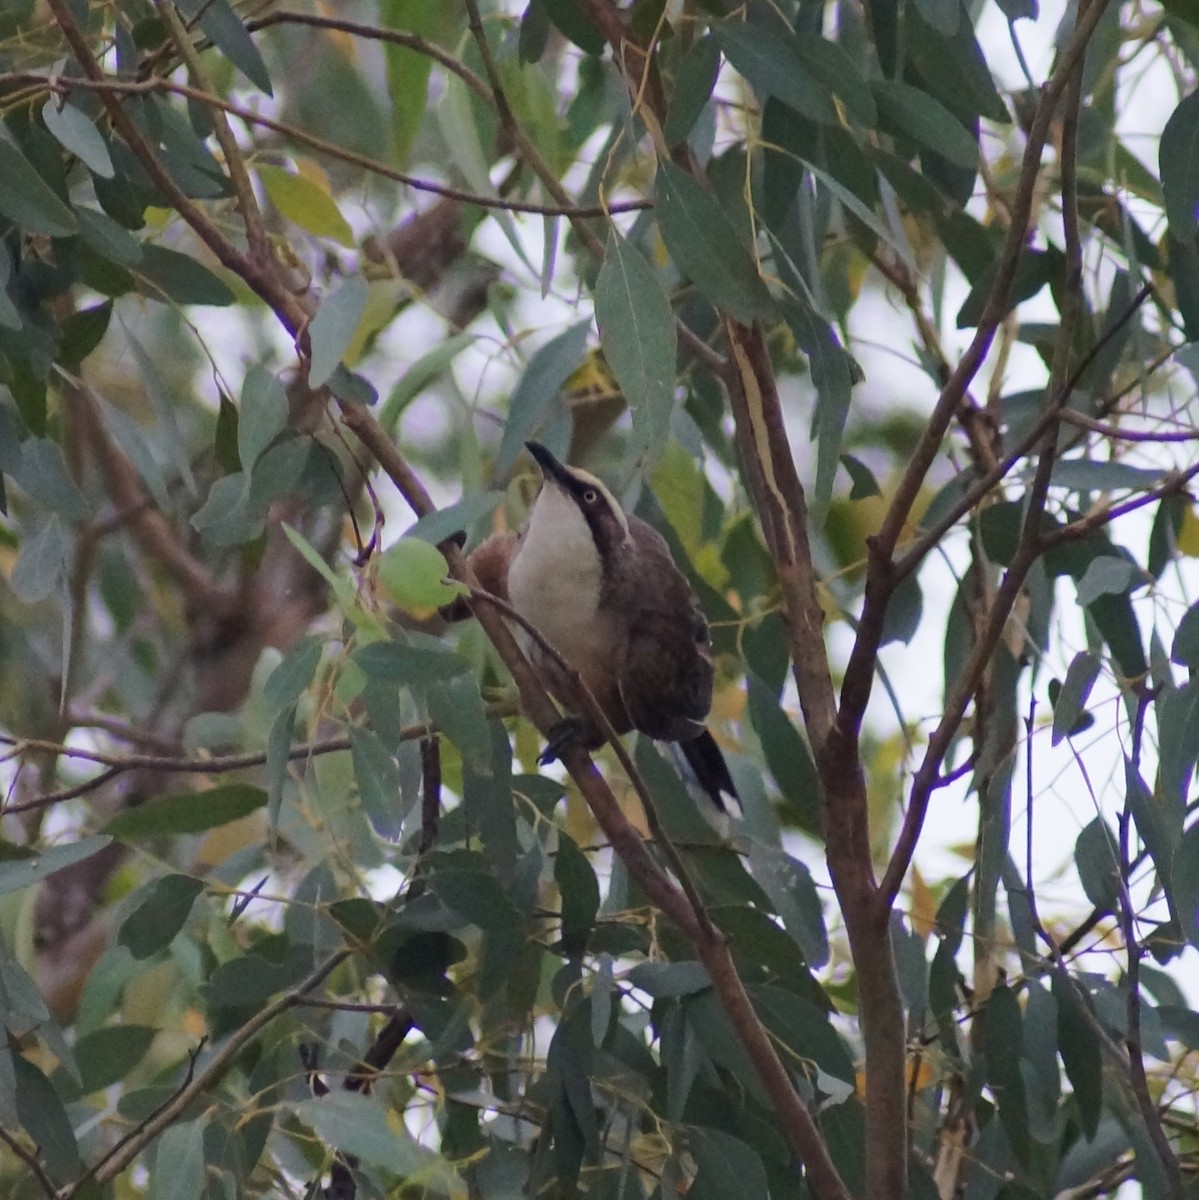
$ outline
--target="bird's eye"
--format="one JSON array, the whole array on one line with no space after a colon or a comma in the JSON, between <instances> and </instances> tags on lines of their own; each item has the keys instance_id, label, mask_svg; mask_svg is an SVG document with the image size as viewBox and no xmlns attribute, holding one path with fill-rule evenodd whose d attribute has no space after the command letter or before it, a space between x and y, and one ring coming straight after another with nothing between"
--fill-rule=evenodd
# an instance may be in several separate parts
<instances>
[{"instance_id":1,"label":"bird's eye","mask_svg":"<svg viewBox=\"0 0 1199 1200\"><path fill-rule=\"evenodd\" d=\"M598 498L598 492L594 489L587 489L583 494L584 501L589 504L593 504L597 502Z\"/></svg>"}]
</instances>

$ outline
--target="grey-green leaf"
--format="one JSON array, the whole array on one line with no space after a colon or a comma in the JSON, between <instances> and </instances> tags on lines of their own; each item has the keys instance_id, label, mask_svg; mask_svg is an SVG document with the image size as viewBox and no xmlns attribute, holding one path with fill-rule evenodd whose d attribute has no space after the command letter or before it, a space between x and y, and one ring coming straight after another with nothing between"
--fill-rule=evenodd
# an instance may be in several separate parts
<instances>
[{"instance_id":1,"label":"grey-green leaf","mask_svg":"<svg viewBox=\"0 0 1199 1200\"><path fill-rule=\"evenodd\" d=\"M749 322L770 302L770 296L759 273L756 260L743 242L718 200L683 169L670 162L660 164L655 192L656 210L663 238L674 262L681 272L689 277L711 301L740 321Z\"/></svg>"},{"instance_id":2,"label":"grey-green leaf","mask_svg":"<svg viewBox=\"0 0 1199 1200\"><path fill-rule=\"evenodd\" d=\"M1084 712L1087 699L1100 671L1101 663L1097 656L1087 651L1081 651L1072 659L1060 692L1054 702L1053 711L1052 744L1056 745L1064 738L1071 734Z\"/></svg>"},{"instance_id":3,"label":"grey-green leaf","mask_svg":"<svg viewBox=\"0 0 1199 1200\"><path fill-rule=\"evenodd\" d=\"M42 117L48 131L71 153L77 156L94 174L106 179L113 179L115 172L107 145L91 119L68 101L61 104L54 96L48 98L42 109Z\"/></svg>"},{"instance_id":4,"label":"grey-green leaf","mask_svg":"<svg viewBox=\"0 0 1199 1200\"><path fill-rule=\"evenodd\" d=\"M674 402L674 375L677 347L677 338L672 307L658 276L643 256L614 229L609 237L605 258L596 285L596 317L605 356L632 411L634 430L644 472L651 472L665 446Z\"/></svg>"},{"instance_id":5,"label":"grey-green leaf","mask_svg":"<svg viewBox=\"0 0 1199 1200\"><path fill-rule=\"evenodd\" d=\"M1173 234L1180 239L1190 238L1199 226L1199 92L1193 92L1181 101L1166 122L1159 142L1159 167L1167 217Z\"/></svg>"},{"instance_id":6,"label":"grey-green leaf","mask_svg":"<svg viewBox=\"0 0 1199 1200\"><path fill-rule=\"evenodd\" d=\"M41 880L59 870L90 857L108 845L113 839L104 835L98 835L75 842L52 846L29 858L13 859L0 863L0 895L21 889Z\"/></svg>"},{"instance_id":7,"label":"grey-green leaf","mask_svg":"<svg viewBox=\"0 0 1199 1200\"><path fill-rule=\"evenodd\" d=\"M10 218L30 233L59 237L70 236L77 232L78 223L73 212L40 176L29 161L12 142L0 136L0 213Z\"/></svg>"},{"instance_id":8,"label":"grey-green leaf","mask_svg":"<svg viewBox=\"0 0 1199 1200\"><path fill-rule=\"evenodd\" d=\"M355 275L347 280L341 287L323 299L309 326L311 357L309 372L309 385L319 388L329 381L340 362L353 337L365 308L368 292L366 281L361 276Z\"/></svg>"},{"instance_id":9,"label":"grey-green leaf","mask_svg":"<svg viewBox=\"0 0 1199 1200\"><path fill-rule=\"evenodd\" d=\"M980 151L973 136L940 102L914 86L896 81L872 81L871 85L878 108L880 125L891 132L898 132L956 165L966 168L976 168Z\"/></svg>"},{"instance_id":10,"label":"grey-green leaf","mask_svg":"<svg viewBox=\"0 0 1199 1200\"><path fill-rule=\"evenodd\" d=\"M793 51L790 41L767 28L735 21L715 23L712 33L725 57L754 88L761 103L772 96L803 116L822 123L836 124L838 116L829 88L811 76Z\"/></svg>"},{"instance_id":11,"label":"grey-green leaf","mask_svg":"<svg viewBox=\"0 0 1199 1200\"><path fill-rule=\"evenodd\" d=\"M549 410L564 383L581 363L592 321L588 319L576 323L538 349L531 358L509 401L509 412L496 461L496 473L499 477L508 471Z\"/></svg>"},{"instance_id":12,"label":"grey-green leaf","mask_svg":"<svg viewBox=\"0 0 1199 1200\"><path fill-rule=\"evenodd\" d=\"M201 29L214 45L253 84L268 95L274 95L267 67L254 41L228 0L177 0L178 9L190 20L198 20Z\"/></svg>"},{"instance_id":13,"label":"grey-green leaf","mask_svg":"<svg viewBox=\"0 0 1199 1200\"><path fill-rule=\"evenodd\" d=\"M28 604L32 604L44 599L56 590L65 577L69 548L58 518L54 513L30 536L24 539L10 578L10 585L17 598Z\"/></svg>"},{"instance_id":14,"label":"grey-green leaf","mask_svg":"<svg viewBox=\"0 0 1199 1200\"><path fill-rule=\"evenodd\" d=\"M196 898L204 891L203 881L180 874L171 874L154 881L141 890L139 901L122 923L118 932L118 943L127 948L137 960L147 958L168 945L184 926Z\"/></svg>"},{"instance_id":15,"label":"grey-green leaf","mask_svg":"<svg viewBox=\"0 0 1199 1200\"><path fill-rule=\"evenodd\" d=\"M258 363L250 365L244 380L238 417L238 451L242 469L249 472L261 454L286 425L288 416L288 403L285 390L277 378Z\"/></svg>"}]
</instances>

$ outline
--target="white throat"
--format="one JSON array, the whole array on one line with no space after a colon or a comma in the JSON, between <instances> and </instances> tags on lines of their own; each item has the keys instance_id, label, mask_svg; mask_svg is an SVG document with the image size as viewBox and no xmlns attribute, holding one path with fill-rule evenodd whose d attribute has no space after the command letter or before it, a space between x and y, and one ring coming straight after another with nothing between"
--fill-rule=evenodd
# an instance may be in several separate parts
<instances>
[{"instance_id":1,"label":"white throat","mask_svg":"<svg viewBox=\"0 0 1199 1200\"><path fill-rule=\"evenodd\" d=\"M559 487L548 481L542 488L508 569L508 594L513 607L542 633L553 647L569 659L581 639L585 640L598 609L602 579L601 560L589 527L577 504Z\"/></svg>"}]
</instances>

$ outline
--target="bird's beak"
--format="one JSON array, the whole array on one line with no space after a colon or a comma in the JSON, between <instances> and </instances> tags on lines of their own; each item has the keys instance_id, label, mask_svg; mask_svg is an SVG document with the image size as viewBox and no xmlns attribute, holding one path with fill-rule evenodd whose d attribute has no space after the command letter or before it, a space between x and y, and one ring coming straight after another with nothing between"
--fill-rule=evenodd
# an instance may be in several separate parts
<instances>
[{"instance_id":1,"label":"bird's beak","mask_svg":"<svg viewBox=\"0 0 1199 1200\"><path fill-rule=\"evenodd\" d=\"M573 478L568 469L550 452L538 442L528 441L525 446L539 466L543 476L547 480L552 480L568 491L572 490Z\"/></svg>"}]
</instances>

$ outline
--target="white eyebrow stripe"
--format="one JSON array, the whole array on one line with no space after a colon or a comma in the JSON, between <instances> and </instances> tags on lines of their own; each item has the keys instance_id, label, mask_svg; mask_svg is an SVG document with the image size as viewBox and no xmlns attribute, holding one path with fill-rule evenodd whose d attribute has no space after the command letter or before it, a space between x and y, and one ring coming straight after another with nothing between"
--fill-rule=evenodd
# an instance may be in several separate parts
<instances>
[{"instance_id":1,"label":"white eyebrow stripe","mask_svg":"<svg viewBox=\"0 0 1199 1200\"><path fill-rule=\"evenodd\" d=\"M628 520L623 508L606 485L594 475L580 468L570 467L569 471L574 478L596 489L605 499L608 505L617 517L625 536L626 541L629 536L629 529Z\"/></svg>"}]
</instances>

